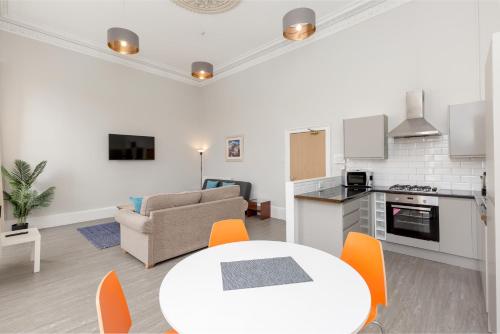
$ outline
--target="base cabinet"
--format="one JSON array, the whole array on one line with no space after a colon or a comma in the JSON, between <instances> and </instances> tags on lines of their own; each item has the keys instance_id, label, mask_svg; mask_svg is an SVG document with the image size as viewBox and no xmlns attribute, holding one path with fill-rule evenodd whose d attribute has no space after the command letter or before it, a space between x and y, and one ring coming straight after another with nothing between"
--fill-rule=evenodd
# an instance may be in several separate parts
<instances>
[{"instance_id":1,"label":"base cabinet","mask_svg":"<svg viewBox=\"0 0 500 334\"><path fill-rule=\"evenodd\" d=\"M476 229L472 222L473 218L472 210L473 200L469 199L453 198L443 197L439 199L439 223L440 237L439 248L441 252L469 258L477 258L476 243Z\"/></svg>"}]
</instances>

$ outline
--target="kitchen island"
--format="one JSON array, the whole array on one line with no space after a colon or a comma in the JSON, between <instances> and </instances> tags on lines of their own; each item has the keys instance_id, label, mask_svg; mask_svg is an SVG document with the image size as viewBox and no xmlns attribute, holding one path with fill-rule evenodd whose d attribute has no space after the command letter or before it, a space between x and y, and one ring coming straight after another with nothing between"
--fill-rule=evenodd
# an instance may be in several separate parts
<instances>
[{"instance_id":1,"label":"kitchen island","mask_svg":"<svg viewBox=\"0 0 500 334\"><path fill-rule=\"evenodd\" d=\"M353 189L349 189L338 185L337 187L329 188L297 195L294 196L297 201L296 208L297 216L298 242L324 251L336 256L340 256L345 238L349 232L354 231L371 234L370 219L370 189L365 188Z\"/></svg>"}]
</instances>

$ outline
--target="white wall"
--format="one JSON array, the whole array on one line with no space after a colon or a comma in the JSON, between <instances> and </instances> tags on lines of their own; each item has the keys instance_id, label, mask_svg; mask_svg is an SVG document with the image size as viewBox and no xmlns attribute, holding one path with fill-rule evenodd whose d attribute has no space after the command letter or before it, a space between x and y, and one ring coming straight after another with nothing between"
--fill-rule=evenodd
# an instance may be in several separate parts
<instances>
[{"instance_id":1,"label":"white wall","mask_svg":"<svg viewBox=\"0 0 500 334\"><path fill-rule=\"evenodd\" d=\"M197 145L197 126L199 118L199 89L149 74L0 31L0 127L3 165L10 166L17 157L33 163L48 159L48 165L39 182L40 189L52 185L56 186L56 197L51 207L34 212L34 216L79 212L83 210L92 210L91 215L87 213L51 216L55 221L60 221L91 217L108 211L101 209L128 202L128 196L160 192L177 191L197 188L199 181L199 156L192 146ZM108 133L117 133L156 136L156 161L108 161Z\"/></svg>"},{"instance_id":2,"label":"white wall","mask_svg":"<svg viewBox=\"0 0 500 334\"><path fill-rule=\"evenodd\" d=\"M386 113L389 117L389 130L405 119L405 91L422 87L426 93L426 118L442 132L447 134L447 108L449 104L458 104L481 99L481 68L487 49L479 42L487 40L492 29L500 28L498 13L492 14L490 7L499 4L480 3L485 13L478 26L478 7L475 1L415 1L407 4L341 32L202 88L203 104L208 107L204 110L203 129L207 146L207 174L226 175L253 182L254 196L270 198L274 206L283 207L285 169L284 134L286 129L307 127L317 125L330 125L332 129L332 156L335 160L343 155L342 119ZM224 136L242 133L245 137L245 160L241 163L224 162ZM341 166L334 164L334 176Z\"/></svg>"}]
</instances>

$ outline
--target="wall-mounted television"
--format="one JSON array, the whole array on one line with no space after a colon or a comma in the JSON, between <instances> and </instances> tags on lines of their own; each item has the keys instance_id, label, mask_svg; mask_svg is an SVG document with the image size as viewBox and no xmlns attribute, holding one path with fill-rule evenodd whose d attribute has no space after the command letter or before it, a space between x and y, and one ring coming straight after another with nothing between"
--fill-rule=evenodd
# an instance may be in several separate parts
<instances>
[{"instance_id":1,"label":"wall-mounted television","mask_svg":"<svg viewBox=\"0 0 500 334\"><path fill-rule=\"evenodd\" d=\"M155 138L147 136L139 136L115 134L109 134L109 160L155 160Z\"/></svg>"}]
</instances>

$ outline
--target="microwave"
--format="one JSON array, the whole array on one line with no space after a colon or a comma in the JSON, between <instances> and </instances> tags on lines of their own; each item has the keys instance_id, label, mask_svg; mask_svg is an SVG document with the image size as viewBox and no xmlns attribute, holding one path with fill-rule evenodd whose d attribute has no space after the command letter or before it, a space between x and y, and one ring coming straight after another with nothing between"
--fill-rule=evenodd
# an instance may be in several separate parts
<instances>
[{"instance_id":1,"label":"microwave","mask_svg":"<svg viewBox=\"0 0 500 334\"><path fill-rule=\"evenodd\" d=\"M370 171L354 170L352 171L344 171L343 180L343 185L349 187L371 187L373 182L373 173Z\"/></svg>"}]
</instances>

